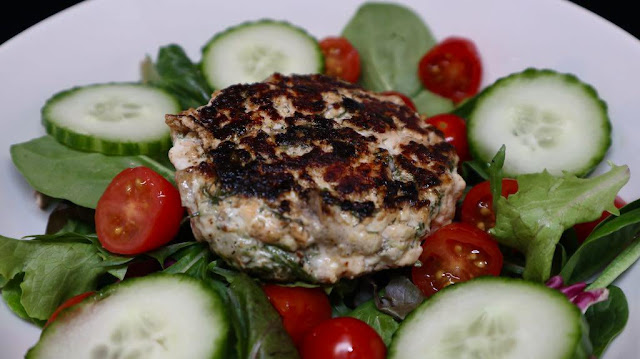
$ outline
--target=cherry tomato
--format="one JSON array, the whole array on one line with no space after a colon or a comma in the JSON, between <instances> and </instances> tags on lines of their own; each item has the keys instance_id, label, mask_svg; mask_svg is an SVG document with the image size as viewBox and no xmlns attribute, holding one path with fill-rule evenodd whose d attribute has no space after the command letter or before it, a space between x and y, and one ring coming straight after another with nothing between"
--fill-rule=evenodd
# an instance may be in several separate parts
<instances>
[{"instance_id":1,"label":"cherry tomato","mask_svg":"<svg viewBox=\"0 0 640 359\"><path fill-rule=\"evenodd\" d=\"M321 288L288 287L276 285L265 285L263 288L271 303L282 317L284 326L296 345L299 346L305 334L312 328L321 322L330 319L332 312L328 297Z\"/></svg>"},{"instance_id":2,"label":"cherry tomato","mask_svg":"<svg viewBox=\"0 0 640 359\"><path fill-rule=\"evenodd\" d=\"M386 354L386 348L384 343L376 331L364 322L358 319L347 317L341 317L328 320L321 323L315 327L304 337L300 351L301 359L384 359Z\"/></svg>"},{"instance_id":3,"label":"cherry tomato","mask_svg":"<svg viewBox=\"0 0 640 359\"><path fill-rule=\"evenodd\" d=\"M114 253L123 254L139 254L159 247L167 243L177 234L183 215L179 193L175 187L159 174L146 167L128 168L118 174L111 182L98 202L95 215L96 231L100 242L104 248Z\"/></svg>"},{"instance_id":4,"label":"cherry tomato","mask_svg":"<svg viewBox=\"0 0 640 359\"><path fill-rule=\"evenodd\" d=\"M349 82L356 83L360 75L360 60L359 53L347 39L342 37L328 37L319 42L320 47L325 57L325 75L334 76Z\"/></svg>"},{"instance_id":5,"label":"cherry tomato","mask_svg":"<svg viewBox=\"0 0 640 359\"><path fill-rule=\"evenodd\" d=\"M495 215L493 211L493 199L489 181L485 181L474 186L467 194L463 202L461 212L461 221L467 223L471 224L482 230L487 231L495 226ZM516 180L512 179L503 179L502 184L501 195L506 198L518 191L518 184Z\"/></svg>"},{"instance_id":6,"label":"cherry tomato","mask_svg":"<svg viewBox=\"0 0 640 359\"><path fill-rule=\"evenodd\" d=\"M46 327L54 321L62 311L75 305L81 302L89 296L94 294L96 292L90 291L91 292L86 292L73 297L69 299L63 303L55 310L46 323L45 326Z\"/></svg>"},{"instance_id":7,"label":"cherry tomato","mask_svg":"<svg viewBox=\"0 0 640 359\"><path fill-rule=\"evenodd\" d=\"M411 99L407 96L399 92L395 91L386 91L381 93L381 94L386 95L391 95L399 97L404 103L405 105L414 111L418 111L415 105Z\"/></svg>"},{"instance_id":8,"label":"cherry tomato","mask_svg":"<svg viewBox=\"0 0 640 359\"><path fill-rule=\"evenodd\" d=\"M467 138L467 131L465 121L461 118L452 114L440 114L427 119L427 122L442 131L445 137L446 142L451 143L455 148L461 162L466 161L471 159L469 152Z\"/></svg>"},{"instance_id":9,"label":"cherry tomato","mask_svg":"<svg viewBox=\"0 0 640 359\"><path fill-rule=\"evenodd\" d=\"M597 225L609 216L611 215L608 211L603 211L601 217L594 221L585 223L577 224L573 227L576 233L577 239L579 243L582 243L590 234ZM627 204L621 197L617 196L614 201L615 208L621 208Z\"/></svg>"},{"instance_id":10,"label":"cherry tomato","mask_svg":"<svg viewBox=\"0 0 640 359\"><path fill-rule=\"evenodd\" d=\"M421 266L412 266L412 281L426 296L430 296L446 286L459 282L463 282L479 276L490 275L496 276L500 274L503 262L503 257L496 242L485 232L467 223L452 223L441 228L426 238L422 246L423 251L419 259Z\"/></svg>"},{"instance_id":11,"label":"cherry tomato","mask_svg":"<svg viewBox=\"0 0 640 359\"><path fill-rule=\"evenodd\" d=\"M418 74L424 86L433 92L450 99L457 103L466 98L477 94L481 82L482 68L480 58L475 45L468 39L456 37L450 37L438 44L423 56L418 65Z\"/></svg>"}]
</instances>

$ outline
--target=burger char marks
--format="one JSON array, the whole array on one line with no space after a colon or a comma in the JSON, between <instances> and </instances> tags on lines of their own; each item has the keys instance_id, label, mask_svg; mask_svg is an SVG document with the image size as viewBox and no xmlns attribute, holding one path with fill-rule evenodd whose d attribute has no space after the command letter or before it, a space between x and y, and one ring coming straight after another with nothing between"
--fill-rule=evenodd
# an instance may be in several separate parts
<instances>
[{"instance_id":1,"label":"burger char marks","mask_svg":"<svg viewBox=\"0 0 640 359\"><path fill-rule=\"evenodd\" d=\"M396 209L408 204L415 207L429 206L429 201L421 199L422 192L441 184L441 175L453 165L454 149L444 140L433 144L412 141L401 144L396 154L380 145L380 139L386 138L401 130L411 130L419 139L441 134L434 128L421 124L422 119L405 106L383 100L357 86L320 75L304 76L289 76L275 75L264 83L235 85L223 90L208 105L198 109L193 119L221 143L204 149L209 159L198 166L199 171L215 178L224 194L250 196L266 199L285 212L290 208L282 196L293 190L301 198L307 198L311 192L320 193L324 205L336 205L360 218L371 216L378 209Z\"/></svg>"}]
</instances>

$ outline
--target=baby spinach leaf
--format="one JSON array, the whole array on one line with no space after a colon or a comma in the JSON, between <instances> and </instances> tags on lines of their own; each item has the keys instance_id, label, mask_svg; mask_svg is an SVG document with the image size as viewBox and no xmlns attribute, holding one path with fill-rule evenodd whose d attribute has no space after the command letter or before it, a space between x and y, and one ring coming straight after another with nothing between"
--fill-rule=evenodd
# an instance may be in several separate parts
<instances>
[{"instance_id":1,"label":"baby spinach leaf","mask_svg":"<svg viewBox=\"0 0 640 359\"><path fill-rule=\"evenodd\" d=\"M183 249L172 255L172 258L177 261L163 271L167 273L183 273L199 279L204 279L207 272L207 267L211 260L211 253L205 243L195 243L193 245Z\"/></svg>"},{"instance_id":2,"label":"baby spinach leaf","mask_svg":"<svg viewBox=\"0 0 640 359\"><path fill-rule=\"evenodd\" d=\"M154 170L173 183L174 179L174 171L147 156L109 156L98 153L81 152L69 148L59 143L52 136L44 136L20 144L12 145L10 151L13 162L29 184L36 190L54 198L65 199L83 207L94 208L103 192L114 177L123 170L130 167L146 166Z\"/></svg>"},{"instance_id":3,"label":"baby spinach leaf","mask_svg":"<svg viewBox=\"0 0 640 359\"><path fill-rule=\"evenodd\" d=\"M462 162L462 170L461 174L467 185L469 187L489 179L489 176L487 172L488 166L486 162L482 161L474 160L469 161Z\"/></svg>"},{"instance_id":4,"label":"baby spinach leaf","mask_svg":"<svg viewBox=\"0 0 640 359\"><path fill-rule=\"evenodd\" d=\"M194 108L207 104L213 92L208 85L198 66L192 62L181 47L174 44L170 44L159 49L155 65L148 57L143 63L142 68L142 81L162 88L166 90L178 99L183 109Z\"/></svg>"},{"instance_id":5,"label":"baby spinach leaf","mask_svg":"<svg viewBox=\"0 0 640 359\"><path fill-rule=\"evenodd\" d=\"M550 277L553 254L564 230L578 223L586 222L598 218L604 209L617 214L613 201L620 189L629 180L629 170L627 166L613 166L609 172L593 178L583 179L568 174L562 177L554 177L547 172L518 176L519 191L506 199L499 196L497 204L496 226L490 231L500 243L518 250L525 254L526 262L523 277L529 280L544 281Z\"/></svg>"},{"instance_id":6,"label":"baby spinach leaf","mask_svg":"<svg viewBox=\"0 0 640 359\"><path fill-rule=\"evenodd\" d=\"M585 318L589 325L589 334L590 340L593 346L593 354L597 357L601 357L607 347L613 340L616 336L622 332L628 320L629 313L628 304L625 296L621 289L615 286L608 286L609 297L606 301L594 304L588 308L585 314Z\"/></svg>"},{"instance_id":7,"label":"baby spinach leaf","mask_svg":"<svg viewBox=\"0 0 640 359\"><path fill-rule=\"evenodd\" d=\"M633 240L633 242L620 253L604 270L596 280L587 287L588 290L607 287L609 285L637 261L640 257L640 238L637 234Z\"/></svg>"},{"instance_id":8,"label":"baby spinach leaf","mask_svg":"<svg viewBox=\"0 0 640 359\"><path fill-rule=\"evenodd\" d=\"M391 342L392 336L399 327L399 323L395 321L393 317L378 310L373 300L369 300L356 308L347 315L362 320L374 329L379 334L383 341L388 347Z\"/></svg>"},{"instance_id":9,"label":"baby spinach leaf","mask_svg":"<svg viewBox=\"0 0 640 359\"><path fill-rule=\"evenodd\" d=\"M98 249L91 243L78 241L32 240L17 240L0 236L0 276L10 281L5 285L12 284L11 280L23 274L23 278L19 285L22 292L20 296L20 303L24 309L24 313L31 319L40 320L46 320L63 301L75 295L91 290L95 290L100 276L108 271L109 267L105 266Z\"/></svg>"},{"instance_id":10,"label":"baby spinach leaf","mask_svg":"<svg viewBox=\"0 0 640 359\"><path fill-rule=\"evenodd\" d=\"M197 242L183 242L167 245L153 251L144 254L157 260L159 264L163 266L165 262L168 258L176 253L181 250L185 248L197 245Z\"/></svg>"},{"instance_id":11,"label":"baby spinach leaf","mask_svg":"<svg viewBox=\"0 0 640 359\"><path fill-rule=\"evenodd\" d=\"M420 17L408 8L395 4L370 2L361 6L343 30L343 36L347 38L359 52L361 63L361 76L360 81L364 88L377 92L395 90L410 96L416 95L422 90L422 86L417 75L417 65L422 57L436 42L433 36Z\"/></svg>"},{"instance_id":12,"label":"baby spinach leaf","mask_svg":"<svg viewBox=\"0 0 640 359\"><path fill-rule=\"evenodd\" d=\"M33 323L39 326L43 326L46 321L34 319L29 316L21 302L22 292L20 285L24 278L24 273L20 273L2 287L2 297L5 302L10 309L12 311L18 316L22 319Z\"/></svg>"},{"instance_id":13,"label":"baby spinach leaf","mask_svg":"<svg viewBox=\"0 0 640 359\"><path fill-rule=\"evenodd\" d=\"M585 241L569 259L560 274L567 283L573 283L587 280L611 263L610 270L602 280L603 282L610 282L635 262L639 254L637 249L638 235L640 231L640 200L631 203L621 209L620 216L611 216L597 226ZM627 247L628 251L620 260L616 259Z\"/></svg>"},{"instance_id":14,"label":"baby spinach leaf","mask_svg":"<svg viewBox=\"0 0 640 359\"><path fill-rule=\"evenodd\" d=\"M490 184L490 188L493 200L493 210L495 213L497 200L501 196L503 172L502 169L504 165L505 159L505 145L502 145L498 151L489 164L487 171L489 178Z\"/></svg>"},{"instance_id":15,"label":"baby spinach leaf","mask_svg":"<svg viewBox=\"0 0 640 359\"><path fill-rule=\"evenodd\" d=\"M226 302L234 329L236 341L236 353L238 358L266 359L271 358L299 358L298 353L290 337L285 330L279 315L273 307L262 290L255 281L245 274L223 269L215 266L209 266L211 272L223 278L230 284L226 287L221 288L219 284L215 286L220 290L223 289L223 297Z\"/></svg>"},{"instance_id":16,"label":"baby spinach leaf","mask_svg":"<svg viewBox=\"0 0 640 359\"><path fill-rule=\"evenodd\" d=\"M451 112L455 107L453 103L450 99L440 96L426 89L423 89L411 98L417 109L419 113L431 117L439 114Z\"/></svg>"}]
</instances>

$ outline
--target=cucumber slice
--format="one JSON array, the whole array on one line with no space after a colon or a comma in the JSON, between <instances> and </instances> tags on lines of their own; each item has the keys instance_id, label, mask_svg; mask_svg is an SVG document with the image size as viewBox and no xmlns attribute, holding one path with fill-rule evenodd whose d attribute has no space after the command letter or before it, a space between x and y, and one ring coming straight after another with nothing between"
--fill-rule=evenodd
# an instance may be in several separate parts
<instances>
[{"instance_id":1,"label":"cucumber slice","mask_svg":"<svg viewBox=\"0 0 640 359\"><path fill-rule=\"evenodd\" d=\"M520 359L524 358L567 359L587 358L591 350L587 330L578 307L569 302L562 293L539 284L516 279L497 277L483 277L448 287L423 303L407 317L395 334L390 348L389 359L439 358L454 359L480 358L493 359Z\"/></svg>"},{"instance_id":2,"label":"cucumber slice","mask_svg":"<svg viewBox=\"0 0 640 359\"><path fill-rule=\"evenodd\" d=\"M262 20L255 22L249 22L238 25L215 35L203 49L202 66L203 73L210 86L215 89L221 89L237 83L252 83L262 81L274 73L293 74L321 73L324 68L324 58L317 41L302 29L286 22L270 20Z\"/></svg>"},{"instance_id":3,"label":"cucumber slice","mask_svg":"<svg viewBox=\"0 0 640 359\"><path fill-rule=\"evenodd\" d=\"M169 129L164 120L165 114L180 112L179 102L166 92L158 88L134 83L111 83L78 87L58 93L48 100L42 110L43 123L47 132L63 144L78 150L116 155L158 154L167 151L171 144Z\"/></svg>"},{"instance_id":4,"label":"cucumber slice","mask_svg":"<svg viewBox=\"0 0 640 359\"><path fill-rule=\"evenodd\" d=\"M546 169L553 175L561 175L563 171L580 176L588 174L604 157L611 143L611 127L605 102L599 98L595 89L569 74L562 74L549 70L528 69L523 72L510 75L497 81L485 90L472 102L473 108L468 118L468 136L470 151L475 159L489 162L502 145L506 145L506 159L503 170L507 176L515 176L520 174L540 172Z\"/></svg>"},{"instance_id":5,"label":"cucumber slice","mask_svg":"<svg viewBox=\"0 0 640 359\"><path fill-rule=\"evenodd\" d=\"M93 359L110 358L194 358L223 358L225 354L229 324L220 297L206 283L184 275L173 275L162 274L127 280L108 287L77 305L62 312L60 316L44 330L39 341L27 354L26 358L89 358Z\"/></svg>"}]
</instances>

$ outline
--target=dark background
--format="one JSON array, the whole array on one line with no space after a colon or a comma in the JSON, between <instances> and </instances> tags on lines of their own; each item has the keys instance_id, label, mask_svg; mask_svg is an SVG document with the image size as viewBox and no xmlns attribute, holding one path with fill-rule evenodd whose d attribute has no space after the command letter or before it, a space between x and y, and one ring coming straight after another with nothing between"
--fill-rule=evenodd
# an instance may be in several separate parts
<instances>
[{"instance_id":1,"label":"dark background","mask_svg":"<svg viewBox=\"0 0 640 359\"><path fill-rule=\"evenodd\" d=\"M3 11L3 15L4 19L0 21L0 44L34 24L78 2L77 0L60 0L38 1L23 0L11 2L11 11ZM640 39L640 21L636 16L635 20L632 15L638 13L635 11L635 1L590 0L573 0L573 2L594 12L614 23L636 37Z\"/></svg>"}]
</instances>

